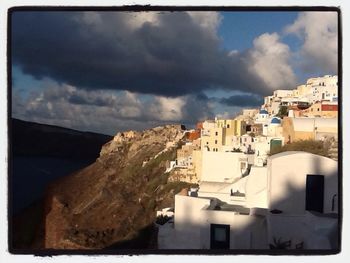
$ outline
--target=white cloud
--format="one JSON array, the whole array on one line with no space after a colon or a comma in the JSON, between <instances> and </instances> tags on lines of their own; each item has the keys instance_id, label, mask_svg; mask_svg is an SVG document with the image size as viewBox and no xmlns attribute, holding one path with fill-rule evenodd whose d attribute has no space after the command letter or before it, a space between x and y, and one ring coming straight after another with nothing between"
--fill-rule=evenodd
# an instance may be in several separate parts
<instances>
[{"instance_id":1,"label":"white cloud","mask_svg":"<svg viewBox=\"0 0 350 263\"><path fill-rule=\"evenodd\" d=\"M159 13L155 12L134 12L130 13L126 13L127 15L125 21L126 19L126 23L130 28L131 29L135 29L139 28L145 23L150 23L154 25L159 25Z\"/></svg>"},{"instance_id":2,"label":"white cloud","mask_svg":"<svg viewBox=\"0 0 350 263\"><path fill-rule=\"evenodd\" d=\"M220 14L219 12L198 12L192 11L194 12L187 12L191 17L193 21L204 29L207 30L216 36L216 32L223 18Z\"/></svg>"},{"instance_id":3,"label":"white cloud","mask_svg":"<svg viewBox=\"0 0 350 263\"><path fill-rule=\"evenodd\" d=\"M133 129L144 129L168 123L193 123L204 116L210 115L207 101L197 103L193 95L189 95L173 98L158 96L148 96L148 99L141 94L126 91L118 92L107 90L87 90L64 84L60 85L52 81L46 82L46 86L38 90L34 90L25 97L15 90L13 94L12 109L12 117L24 120L56 125L81 130L86 130L109 134L114 134L118 131Z\"/></svg>"},{"instance_id":4,"label":"white cloud","mask_svg":"<svg viewBox=\"0 0 350 263\"><path fill-rule=\"evenodd\" d=\"M124 104L126 105L121 105L120 112L121 116L124 118L136 118L141 116L142 114L142 104L141 102L135 93L133 93L126 91L123 99L125 103Z\"/></svg>"},{"instance_id":5,"label":"white cloud","mask_svg":"<svg viewBox=\"0 0 350 263\"><path fill-rule=\"evenodd\" d=\"M232 50L228 52L228 56L233 57L239 55L239 51L237 50Z\"/></svg>"},{"instance_id":6,"label":"white cloud","mask_svg":"<svg viewBox=\"0 0 350 263\"><path fill-rule=\"evenodd\" d=\"M171 121L180 121L182 118L182 109L185 104L185 100L184 97L171 98L159 96L155 96L154 102L150 108L149 116L150 115L160 120L165 121L173 120Z\"/></svg>"},{"instance_id":7,"label":"white cloud","mask_svg":"<svg viewBox=\"0 0 350 263\"><path fill-rule=\"evenodd\" d=\"M296 84L296 77L290 64L291 53L288 45L281 42L278 34L276 33L268 34L270 33L265 33L254 39L253 48L249 52L246 61L249 71L257 75L266 85L270 90L293 88Z\"/></svg>"},{"instance_id":8,"label":"white cloud","mask_svg":"<svg viewBox=\"0 0 350 263\"><path fill-rule=\"evenodd\" d=\"M292 24L285 28L285 32L288 34L294 34L301 38L304 42L299 57L304 58L304 68L309 70L320 69L327 73L337 73L337 68L338 60L337 62L338 50L338 31L337 12L304 12L299 14L297 20Z\"/></svg>"}]
</instances>

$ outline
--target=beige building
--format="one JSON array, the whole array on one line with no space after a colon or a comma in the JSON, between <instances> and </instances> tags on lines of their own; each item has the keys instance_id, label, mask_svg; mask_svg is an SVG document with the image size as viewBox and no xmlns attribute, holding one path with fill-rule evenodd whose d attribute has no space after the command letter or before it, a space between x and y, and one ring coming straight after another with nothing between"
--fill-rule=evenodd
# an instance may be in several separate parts
<instances>
[{"instance_id":1,"label":"beige building","mask_svg":"<svg viewBox=\"0 0 350 263\"><path fill-rule=\"evenodd\" d=\"M200 154L200 138L192 141L193 142L188 142L179 149L177 151L177 157L175 163L172 164L172 171L171 175L167 181L182 181L192 183L198 183L200 174L200 159L198 159L198 151Z\"/></svg>"},{"instance_id":2,"label":"beige building","mask_svg":"<svg viewBox=\"0 0 350 263\"><path fill-rule=\"evenodd\" d=\"M186 167L175 167L172 171L170 176L168 178L168 182L176 182L180 181L182 182L193 183L195 184L199 182L197 175L194 172L194 171Z\"/></svg>"},{"instance_id":3,"label":"beige building","mask_svg":"<svg viewBox=\"0 0 350 263\"><path fill-rule=\"evenodd\" d=\"M198 181L201 181L202 175L202 151L200 150L194 150L192 154L192 161L193 165L192 169L193 169Z\"/></svg>"},{"instance_id":4,"label":"beige building","mask_svg":"<svg viewBox=\"0 0 350 263\"><path fill-rule=\"evenodd\" d=\"M309 85L302 84L304 85L299 85L296 90L293 90L294 93L292 94L296 94L294 95L300 97L304 97L306 96L312 92L311 86Z\"/></svg>"},{"instance_id":5,"label":"beige building","mask_svg":"<svg viewBox=\"0 0 350 263\"><path fill-rule=\"evenodd\" d=\"M332 137L337 138L338 130L338 122L337 118L322 118L314 117L316 118L300 117L285 117L282 122L283 132L283 136L286 143L290 143L299 140L305 140L310 139L315 140L319 140L323 139L327 137Z\"/></svg>"},{"instance_id":6,"label":"beige building","mask_svg":"<svg viewBox=\"0 0 350 263\"><path fill-rule=\"evenodd\" d=\"M273 97L278 98L291 97L293 96L293 90L275 90L273 93Z\"/></svg>"},{"instance_id":7,"label":"beige building","mask_svg":"<svg viewBox=\"0 0 350 263\"><path fill-rule=\"evenodd\" d=\"M319 102L312 105L307 109L302 111L303 116L310 117L324 117L329 118L327 117L334 118L338 117L338 102L328 102L322 101L324 102Z\"/></svg>"},{"instance_id":8,"label":"beige building","mask_svg":"<svg viewBox=\"0 0 350 263\"><path fill-rule=\"evenodd\" d=\"M259 110L257 109L243 109L242 111L242 115L250 118L254 118L257 113L258 115Z\"/></svg>"},{"instance_id":9,"label":"beige building","mask_svg":"<svg viewBox=\"0 0 350 263\"><path fill-rule=\"evenodd\" d=\"M186 143L186 144L181 147L181 148L177 150L177 161L179 165L182 164L183 166L187 166L189 162L189 158L192 158L192 153L193 151L196 147L191 143Z\"/></svg>"},{"instance_id":10,"label":"beige building","mask_svg":"<svg viewBox=\"0 0 350 263\"><path fill-rule=\"evenodd\" d=\"M249 125L250 126L246 128L248 129L249 127L249 133L253 133L256 136L261 135L263 132L263 128L262 124L254 124L256 123Z\"/></svg>"}]
</instances>

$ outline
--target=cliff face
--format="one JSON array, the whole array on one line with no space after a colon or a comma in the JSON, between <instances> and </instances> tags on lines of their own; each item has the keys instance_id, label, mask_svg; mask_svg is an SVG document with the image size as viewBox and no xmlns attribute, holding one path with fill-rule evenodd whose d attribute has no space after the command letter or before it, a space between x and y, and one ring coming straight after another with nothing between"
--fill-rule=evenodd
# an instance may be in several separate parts
<instances>
[{"instance_id":1,"label":"cliff face","mask_svg":"<svg viewBox=\"0 0 350 263\"><path fill-rule=\"evenodd\" d=\"M9 125L9 145L11 150L8 163L9 169L8 179L9 183L9 211L11 218L9 222L9 231L13 234L10 243L10 248L18 249L35 248L42 248L43 218L43 199L45 188L49 183L86 166L92 163L98 158L102 146L113 138L113 136L79 131L56 126L36 123L11 118Z\"/></svg>"},{"instance_id":2,"label":"cliff face","mask_svg":"<svg viewBox=\"0 0 350 263\"><path fill-rule=\"evenodd\" d=\"M70 248L103 248L124 241L134 239L144 229L151 225L155 218L155 209L166 206L171 204L175 188L179 188L178 184L167 184L166 163L176 158L176 149L183 137L183 131L180 125L169 125L140 132L133 132L119 133L109 142L104 145L96 162L85 168L52 184L48 189L45 204L45 248L65 249Z\"/></svg>"}]
</instances>

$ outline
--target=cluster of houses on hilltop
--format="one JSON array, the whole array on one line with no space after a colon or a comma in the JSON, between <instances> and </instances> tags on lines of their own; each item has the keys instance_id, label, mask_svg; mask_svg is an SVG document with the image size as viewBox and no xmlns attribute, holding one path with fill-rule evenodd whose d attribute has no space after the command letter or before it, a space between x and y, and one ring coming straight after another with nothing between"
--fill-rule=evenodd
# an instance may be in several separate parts
<instances>
[{"instance_id":1,"label":"cluster of houses on hilltop","mask_svg":"<svg viewBox=\"0 0 350 263\"><path fill-rule=\"evenodd\" d=\"M327 76L309 79L305 85L298 86L296 90L276 90L272 96L266 96L261 109L244 109L242 114L233 119L223 119L207 120L197 124L196 129L188 132L187 141L177 153L177 159L171 162L167 171L171 172L170 181L184 181L198 184L198 187L176 195L173 219L159 227L158 242L159 248L174 249L262 249L275 248L304 249L329 249L338 248L338 166L336 154L333 159L305 152L284 152L270 156L270 152L286 144L305 139L320 140L332 140L336 145L338 138L337 116L338 112L337 101L338 95L337 76ZM283 110L288 114L283 116Z\"/></svg>"}]
</instances>

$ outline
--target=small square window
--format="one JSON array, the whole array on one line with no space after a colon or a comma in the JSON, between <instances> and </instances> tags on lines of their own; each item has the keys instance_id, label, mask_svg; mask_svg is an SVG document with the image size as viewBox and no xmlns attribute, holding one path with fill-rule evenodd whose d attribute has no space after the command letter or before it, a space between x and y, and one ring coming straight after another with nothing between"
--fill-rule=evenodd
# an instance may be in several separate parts
<instances>
[{"instance_id":1,"label":"small square window","mask_svg":"<svg viewBox=\"0 0 350 263\"><path fill-rule=\"evenodd\" d=\"M225 242L227 238L226 237L226 230L223 228L215 228L214 237L215 241L224 242Z\"/></svg>"}]
</instances>

